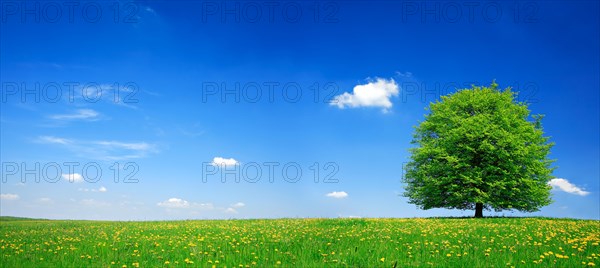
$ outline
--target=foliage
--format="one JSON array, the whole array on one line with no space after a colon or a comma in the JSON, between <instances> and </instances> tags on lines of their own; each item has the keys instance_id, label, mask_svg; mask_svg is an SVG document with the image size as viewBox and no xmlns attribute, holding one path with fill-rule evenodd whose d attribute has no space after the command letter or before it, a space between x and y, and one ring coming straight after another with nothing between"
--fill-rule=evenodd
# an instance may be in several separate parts
<instances>
[{"instance_id":1,"label":"foliage","mask_svg":"<svg viewBox=\"0 0 600 268\"><path fill-rule=\"evenodd\" d=\"M417 146L411 149L411 160L406 166L406 175L404 179L406 186L405 196L409 198L409 202L423 209L439 208L460 209L474 209L478 203L484 208L498 211L515 209L520 211L531 212L551 203L549 182L553 170L550 166L552 161L548 159L549 150L553 144L548 142L548 138L543 136L541 121L544 116L538 115L531 116L527 104L515 101L516 94L508 88L502 91L497 89L497 84L493 83L490 87L476 87L460 90L451 95L442 97L440 101L430 104L429 108L430 112L416 129L413 141Z\"/></svg>"}]
</instances>

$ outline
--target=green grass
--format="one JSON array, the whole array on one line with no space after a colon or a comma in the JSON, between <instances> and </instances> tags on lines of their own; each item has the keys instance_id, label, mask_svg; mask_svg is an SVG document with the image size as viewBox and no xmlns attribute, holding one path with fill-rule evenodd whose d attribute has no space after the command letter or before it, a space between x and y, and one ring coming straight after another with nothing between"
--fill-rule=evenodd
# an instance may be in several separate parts
<instances>
[{"instance_id":1,"label":"green grass","mask_svg":"<svg viewBox=\"0 0 600 268\"><path fill-rule=\"evenodd\" d=\"M48 266L105 267L166 267L170 266L215 267L392 267L422 266L459 267L555 267L583 267L600 264L600 221L534 218L442 219L309 219L184 221L130 222L23 220L0 220L0 243L1 267L44 267Z\"/></svg>"}]
</instances>

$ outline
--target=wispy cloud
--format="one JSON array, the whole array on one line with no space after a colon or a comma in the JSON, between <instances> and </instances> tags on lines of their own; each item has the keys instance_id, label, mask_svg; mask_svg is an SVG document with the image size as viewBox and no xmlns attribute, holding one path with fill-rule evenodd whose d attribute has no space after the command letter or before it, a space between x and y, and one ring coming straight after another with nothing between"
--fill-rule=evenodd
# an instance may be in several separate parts
<instances>
[{"instance_id":1,"label":"wispy cloud","mask_svg":"<svg viewBox=\"0 0 600 268\"><path fill-rule=\"evenodd\" d=\"M49 205L54 204L54 201L50 198L45 197L37 199L37 202L41 204L45 204Z\"/></svg>"},{"instance_id":2,"label":"wispy cloud","mask_svg":"<svg viewBox=\"0 0 600 268\"><path fill-rule=\"evenodd\" d=\"M50 136L41 136L35 141L40 143L55 144L61 144L66 145L71 143L71 141L67 139Z\"/></svg>"},{"instance_id":3,"label":"wispy cloud","mask_svg":"<svg viewBox=\"0 0 600 268\"><path fill-rule=\"evenodd\" d=\"M180 133L186 136L191 137L197 137L203 135L205 132L199 123L194 123L193 125L185 127L179 127L178 129Z\"/></svg>"},{"instance_id":4,"label":"wispy cloud","mask_svg":"<svg viewBox=\"0 0 600 268\"><path fill-rule=\"evenodd\" d=\"M0 200L15 200L19 199L19 195L17 194L13 194L8 193L4 194L0 194Z\"/></svg>"},{"instance_id":5,"label":"wispy cloud","mask_svg":"<svg viewBox=\"0 0 600 268\"><path fill-rule=\"evenodd\" d=\"M126 142L110 140L111 141L92 141L76 140L50 136L40 136L35 141L39 143L63 145L67 149L77 154L78 156L97 160L110 161L114 161L134 159L146 157L149 153L158 153L157 145L144 142Z\"/></svg>"},{"instance_id":6,"label":"wispy cloud","mask_svg":"<svg viewBox=\"0 0 600 268\"><path fill-rule=\"evenodd\" d=\"M237 202L237 203L231 205L231 207L236 208L240 208L245 206L245 203L241 202Z\"/></svg>"},{"instance_id":7,"label":"wispy cloud","mask_svg":"<svg viewBox=\"0 0 600 268\"><path fill-rule=\"evenodd\" d=\"M74 113L64 114L60 114L50 115L49 118L55 120L67 121L72 120L80 120L93 121L98 120L98 118L100 114L94 110L90 109L78 109L80 110L76 110Z\"/></svg>"},{"instance_id":8,"label":"wispy cloud","mask_svg":"<svg viewBox=\"0 0 600 268\"><path fill-rule=\"evenodd\" d=\"M407 78L411 78L413 77L413 73L411 72L404 72L396 71L395 73L397 77Z\"/></svg>"},{"instance_id":9,"label":"wispy cloud","mask_svg":"<svg viewBox=\"0 0 600 268\"><path fill-rule=\"evenodd\" d=\"M79 188L78 191L87 192L106 192L109 190L103 186L102 186L97 189L83 188Z\"/></svg>"},{"instance_id":10,"label":"wispy cloud","mask_svg":"<svg viewBox=\"0 0 600 268\"><path fill-rule=\"evenodd\" d=\"M101 102L134 109L138 109L137 105L140 91L138 86L134 83L124 84L113 83L115 84L91 83L82 84L75 87L75 92L71 94L67 94L70 99L68 100L70 103L74 102L82 104L85 104Z\"/></svg>"},{"instance_id":11,"label":"wispy cloud","mask_svg":"<svg viewBox=\"0 0 600 268\"><path fill-rule=\"evenodd\" d=\"M129 150L144 151L151 149L152 145L149 144L144 142L140 143L127 143L115 141L96 141L95 144L111 148L117 148Z\"/></svg>"},{"instance_id":12,"label":"wispy cloud","mask_svg":"<svg viewBox=\"0 0 600 268\"><path fill-rule=\"evenodd\" d=\"M335 198L339 199L348 197L348 194L344 191L336 191L332 192L329 193L325 195L328 197Z\"/></svg>"},{"instance_id":13,"label":"wispy cloud","mask_svg":"<svg viewBox=\"0 0 600 268\"><path fill-rule=\"evenodd\" d=\"M167 200L162 202L157 203L157 205L160 207L171 208L188 208L190 207L190 203L188 201L178 198L171 198Z\"/></svg>"},{"instance_id":14,"label":"wispy cloud","mask_svg":"<svg viewBox=\"0 0 600 268\"><path fill-rule=\"evenodd\" d=\"M547 183L554 188L556 190L563 191L572 194L583 196L590 194L590 192L584 190L571 183L567 180L562 178L554 178Z\"/></svg>"},{"instance_id":15,"label":"wispy cloud","mask_svg":"<svg viewBox=\"0 0 600 268\"><path fill-rule=\"evenodd\" d=\"M98 153L102 153L102 156L98 159L114 161L134 159L146 157L150 153L155 153L158 151L155 145L144 142L139 142L131 143L115 141L97 141L91 143L95 149Z\"/></svg>"},{"instance_id":16,"label":"wispy cloud","mask_svg":"<svg viewBox=\"0 0 600 268\"><path fill-rule=\"evenodd\" d=\"M210 210L214 209L214 207L212 203L201 203L189 202L189 201L178 198L173 197L165 201L157 203L157 206L167 208L174 208L185 209L189 208L202 209Z\"/></svg>"},{"instance_id":17,"label":"wispy cloud","mask_svg":"<svg viewBox=\"0 0 600 268\"><path fill-rule=\"evenodd\" d=\"M159 207L165 208L168 211L174 212L177 211L186 211L193 214L198 214L202 212L202 211L206 212L210 211L215 212L229 214L237 214L240 212L238 210L246 206L246 204L242 202L238 202L231 205L227 207L218 207L210 203L200 203L188 201L181 198L173 197L161 202L155 204Z\"/></svg>"},{"instance_id":18,"label":"wispy cloud","mask_svg":"<svg viewBox=\"0 0 600 268\"><path fill-rule=\"evenodd\" d=\"M345 92L342 94L334 97L329 105L336 106L341 109L348 107L352 108L361 107L381 107L383 112L388 112L393 105L390 99L392 97L398 96L399 92L399 87L396 82L392 79L387 80L383 78L376 78L376 81L371 81L366 84L358 85L355 86L352 93Z\"/></svg>"}]
</instances>

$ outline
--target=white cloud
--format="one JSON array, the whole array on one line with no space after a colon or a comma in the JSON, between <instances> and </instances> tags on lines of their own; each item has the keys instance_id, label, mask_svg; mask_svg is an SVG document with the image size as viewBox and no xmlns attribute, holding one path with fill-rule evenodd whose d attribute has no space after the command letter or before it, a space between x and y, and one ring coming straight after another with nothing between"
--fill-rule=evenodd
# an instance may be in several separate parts
<instances>
[{"instance_id":1,"label":"white cloud","mask_svg":"<svg viewBox=\"0 0 600 268\"><path fill-rule=\"evenodd\" d=\"M236 214L238 213L237 209L244 207L245 207L245 203L241 202L236 202L238 203L233 204L229 207L222 211L225 213L232 214Z\"/></svg>"},{"instance_id":2,"label":"white cloud","mask_svg":"<svg viewBox=\"0 0 600 268\"><path fill-rule=\"evenodd\" d=\"M238 213L236 209L235 211L235 209L230 207L230 208L225 209L224 212L225 213L232 214L236 214Z\"/></svg>"},{"instance_id":3,"label":"white cloud","mask_svg":"<svg viewBox=\"0 0 600 268\"><path fill-rule=\"evenodd\" d=\"M173 197L165 201L157 203L157 206L169 209L185 209L190 211L190 213L194 213L196 214L201 212L199 211L224 211L222 212L229 210L222 207L216 207L211 203L202 203L192 202L179 198Z\"/></svg>"},{"instance_id":4,"label":"white cloud","mask_svg":"<svg viewBox=\"0 0 600 268\"><path fill-rule=\"evenodd\" d=\"M167 200L162 202L157 203L158 206L168 208L185 208L204 209L209 210L214 209L214 208L213 204L209 203L199 203L189 202L189 201L178 198L171 198Z\"/></svg>"},{"instance_id":5,"label":"white cloud","mask_svg":"<svg viewBox=\"0 0 600 268\"><path fill-rule=\"evenodd\" d=\"M233 158L226 158L218 157L214 157L212 163L213 166L233 166L237 164L239 164L239 162Z\"/></svg>"},{"instance_id":6,"label":"white cloud","mask_svg":"<svg viewBox=\"0 0 600 268\"><path fill-rule=\"evenodd\" d=\"M56 144L61 144L66 145L71 143L71 141L67 139L50 136L40 136L37 140L37 142L43 143Z\"/></svg>"},{"instance_id":7,"label":"white cloud","mask_svg":"<svg viewBox=\"0 0 600 268\"><path fill-rule=\"evenodd\" d=\"M387 80L383 78L376 78L376 81L371 81L366 84L354 86L352 93L345 92L342 94L334 97L334 98L329 105L336 106L341 109L348 107L354 108L357 107L381 107L385 113L392 107L391 97L398 96L399 92L399 88L396 82L392 79Z\"/></svg>"},{"instance_id":8,"label":"white cloud","mask_svg":"<svg viewBox=\"0 0 600 268\"><path fill-rule=\"evenodd\" d=\"M82 175L78 173L74 173L72 174L62 174L62 178L72 183L75 182L75 183L79 183L84 181L84 179Z\"/></svg>"},{"instance_id":9,"label":"white cloud","mask_svg":"<svg viewBox=\"0 0 600 268\"><path fill-rule=\"evenodd\" d=\"M79 188L78 191L89 192L107 192L107 188L106 188L103 186L99 187L101 188L95 189L83 188Z\"/></svg>"},{"instance_id":10,"label":"white cloud","mask_svg":"<svg viewBox=\"0 0 600 268\"><path fill-rule=\"evenodd\" d=\"M245 206L245 203L239 202L238 203L232 204L231 207L236 208L240 208Z\"/></svg>"},{"instance_id":11,"label":"white cloud","mask_svg":"<svg viewBox=\"0 0 600 268\"><path fill-rule=\"evenodd\" d=\"M17 194L12 194L9 193L5 194L0 194L0 200L15 200L19 199L19 195Z\"/></svg>"},{"instance_id":12,"label":"white cloud","mask_svg":"<svg viewBox=\"0 0 600 268\"><path fill-rule=\"evenodd\" d=\"M326 194L327 197L337 198L339 199L348 197L348 194L346 192L342 191L339 192L336 191Z\"/></svg>"},{"instance_id":13,"label":"white cloud","mask_svg":"<svg viewBox=\"0 0 600 268\"><path fill-rule=\"evenodd\" d=\"M554 178L547 183L555 189L558 190L577 195L584 196L585 196L591 193L589 192L584 190L571 183L567 180L562 178Z\"/></svg>"},{"instance_id":14,"label":"white cloud","mask_svg":"<svg viewBox=\"0 0 600 268\"><path fill-rule=\"evenodd\" d=\"M62 114L48 116L52 119L57 120L96 120L99 115L99 113L91 109L80 109L75 112L76 113L68 114Z\"/></svg>"},{"instance_id":15,"label":"white cloud","mask_svg":"<svg viewBox=\"0 0 600 268\"><path fill-rule=\"evenodd\" d=\"M168 208L186 208L190 207L190 203L188 201L178 198L171 198L166 201L161 202L157 203L158 206Z\"/></svg>"}]
</instances>

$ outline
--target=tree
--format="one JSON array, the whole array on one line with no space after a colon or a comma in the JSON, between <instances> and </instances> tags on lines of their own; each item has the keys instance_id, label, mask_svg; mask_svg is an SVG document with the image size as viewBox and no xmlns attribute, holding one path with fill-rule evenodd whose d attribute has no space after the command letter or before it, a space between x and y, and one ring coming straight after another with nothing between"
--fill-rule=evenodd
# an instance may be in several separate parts
<instances>
[{"instance_id":1,"label":"tree","mask_svg":"<svg viewBox=\"0 0 600 268\"><path fill-rule=\"evenodd\" d=\"M516 100L516 95L510 88L500 91L494 81L490 87L474 87L460 90L448 96L442 96L441 100L430 104L424 121L416 127L412 143L418 146L411 149L411 160L405 165L406 171L403 181L406 185L404 196L409 198L409 202L422 209L443 208L467 210L475 209L475 217L483 217L483 210L517 210L527 212L537 211L541 207L551 203L549 182L553 168L549 167L553 161L547 158L553 143L548 143L549 137L544 137L541 122L543 115L531 115L527 104Z\"/></svg>"}]
</instances>

